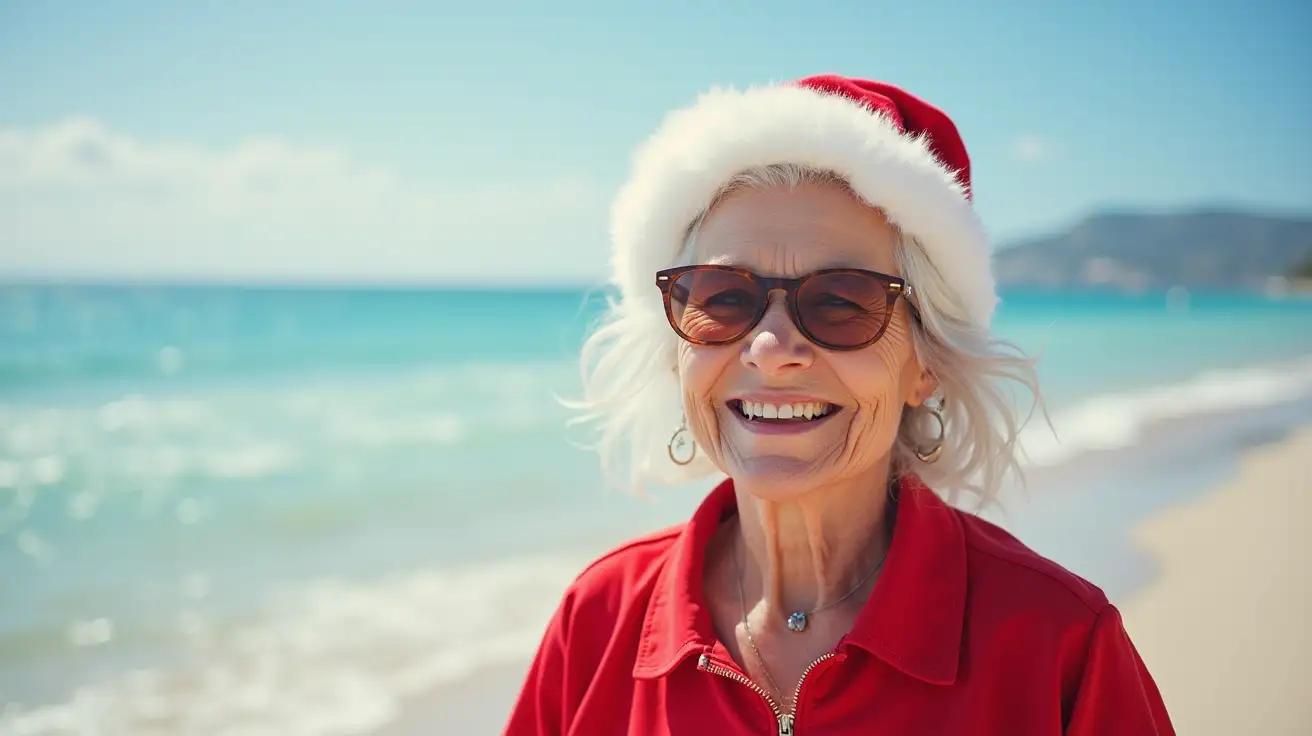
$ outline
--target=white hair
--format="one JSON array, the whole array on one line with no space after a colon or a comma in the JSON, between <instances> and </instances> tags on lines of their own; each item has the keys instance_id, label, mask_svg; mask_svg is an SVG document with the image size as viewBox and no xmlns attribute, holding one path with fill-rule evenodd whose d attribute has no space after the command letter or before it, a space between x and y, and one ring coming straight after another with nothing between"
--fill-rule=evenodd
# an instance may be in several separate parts
<instances>
[{"instance_id":1,"label":"white hair","mask_svg":"<svg viewBox=\"0 0 1312 736\"><path fill-rule=\"evenodd\" d=\"M1042 404L1033 360L1012 344L971 322L964 304L949 287L914 237L901 236L896 255L903 276L913 287L917 319L910 330L918 359L938 380L936 395L942 407L942 453L936 462L926 464L915 454L939 444L940 426L931 416L934 405L905 407L889 465L893 474L916 473L930 487L955 502L962 492L975 495L981 507L993 502L1009 475L1022 476L1017 443L1023 420L1007 384L1030 394L1037 408ZM583 399L565 402L580 413L570 424L592 424L596 430L596 448L607 478L640 491L648 481L666 484L688 482L718 472L701 451L688 466L675 465L668 455L668 443L684 416L677 364L677 339L663 312L653 310L654 299L640 304L611 298L603 318L584 343L581 353ZM789 189L808 184L832 185L857 196L839 174L794 164L772 164L743 171L728 180L688 226L684 242L669 266L690 264L700 222L727 194L746 189Z\"/></svg>"}]
</instances>

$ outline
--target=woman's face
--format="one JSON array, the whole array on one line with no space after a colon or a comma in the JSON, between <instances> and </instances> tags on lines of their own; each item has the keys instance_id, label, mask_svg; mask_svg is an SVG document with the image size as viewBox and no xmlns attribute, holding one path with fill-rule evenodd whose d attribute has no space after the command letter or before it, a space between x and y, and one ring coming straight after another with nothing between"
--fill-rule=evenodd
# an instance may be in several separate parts
<instances>
[{"instance_id":1,"label":"woman's face","mask_svg":"<svg viewBox=\"0 0 1312 736\"><path fill-rule=\"evenodd\" d=\"M738 342L724 346L700 346L680 341L679 367L689 425L699 444L720 469L753 494L782 501L835 482L868 480L875 484L896 437L903 405L920 405L934 390L934 380L919 369L909 331L909 313L901 298L885 334L875 344L856 351L830 351L810 343L791 321L781 292L775 292L760 324ZM799 277L823 268L851 267L900 276L895 258L897 232L881 214L833 185L810 185L790 190L744 190L726 197L706 217L697 236L694 263L744 267L762 276ZM828 404L829 411L822 419L789 419L789 425L745 417L739 406L742 400L776 404Z\"/></svg>"}]
</instances>

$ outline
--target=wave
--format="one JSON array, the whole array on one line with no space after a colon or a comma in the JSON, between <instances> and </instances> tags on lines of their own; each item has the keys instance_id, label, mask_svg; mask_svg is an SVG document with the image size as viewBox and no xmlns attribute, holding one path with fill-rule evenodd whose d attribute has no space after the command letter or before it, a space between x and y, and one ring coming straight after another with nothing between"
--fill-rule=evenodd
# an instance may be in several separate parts
<instances>
[{"instance_id":1,"label":"wave","mask_svg":"<svg viewBox=\"0 0 1312 736\"><path fill-rule=\"evenodd\" d=\"M0 488L45 487L75 475L106 487L177 483L192 479L261 479L312 471L321 460L397 450L451 447L482 439L494 441L527 432L558 431L565 425L562 412L549 397L572 377L572 365L547 363L515 365L470 365L430 369L384 379L367 376L337 376L298 386L260 385L197 389L180 395L135 393L68 405L0 403Z\"/></svg>"},{"instance_id":2,"label":"wave","mask_svg":"<svg viewBox=\"0 0 1312 736\"><path fill-rule=\"evenodd\" d=\"M1061 463L1088 452L1114 450L1131 446L1139 440L1147 428L1162 421L1278 405L1312 396L1312 355L1291 361L1254 367L1206 371L1181 383L1090 397L1056 414L1051 429L1045 425L1032 424L1022 434L1020 444L1027 467L1043 467Z\"/></svg>"},{"instance_id":3,"label":"wave","mask_svg":"<svg viewBox=\"0 0 1312 736\"><path fill-rule=\"evenodd\" d=\"M172 669L137 670L104 683L80 688L68 702L25 709L10 705L0 717L0 736L48 736L71 733L130 733L139 735L246 731L294 736L342 736L369 732L396 718L406 699L465 678L479 669L521 661L537 644L562 591L585 562L584 556L544 556L463 569L414 572L367 585L326 579L280 593L260 621L227 628L192 620L189 627L196 664Z\"/></svg>"}]
</instances>

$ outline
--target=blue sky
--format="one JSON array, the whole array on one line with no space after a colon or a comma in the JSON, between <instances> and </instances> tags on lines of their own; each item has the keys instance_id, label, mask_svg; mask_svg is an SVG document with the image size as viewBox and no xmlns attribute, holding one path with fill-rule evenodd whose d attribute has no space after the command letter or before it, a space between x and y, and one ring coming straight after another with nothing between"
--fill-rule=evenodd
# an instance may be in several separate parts
<instances>
[{"instance_id":1,"label":"blue sky","mask_svg":"<svg viewBox=\"0 0 1312 736\"><path fill-rule=\"evenodd\" d=\"M1306 41L1312 10L1302 2L825 2L620 3L393 2L57 3L10 0L0 13L0 277L208 280L598 281L606 277L608 200L624 177L630 151L672 110L713 85L743 86L829 71L892 81L928 98L955 117L973 157L978 209L997 242L1062 228L1097 209L1166 210L1221 205L1284 213L1312 213L1312 53Z\"/></svg>"}]
</instances>

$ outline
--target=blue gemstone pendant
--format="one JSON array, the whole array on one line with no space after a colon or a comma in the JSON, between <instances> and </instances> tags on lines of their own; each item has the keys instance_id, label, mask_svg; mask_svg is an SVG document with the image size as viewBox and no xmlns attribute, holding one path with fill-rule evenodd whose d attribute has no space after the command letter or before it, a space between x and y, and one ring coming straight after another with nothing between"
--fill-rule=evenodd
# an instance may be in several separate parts
<instances>
[{"instance_id":1,"label":"blue gemstone pendant","mask_svg":"<svg viewBox=\"0 0 1312 736\"><path fill-rule=\"evenodd\" d=\"M796 632L800 632L804 631L808 623L807 618L807 614L799 611L791 614L787 620L787 625L790 630Z\"/></svg>"}]
</instances>

